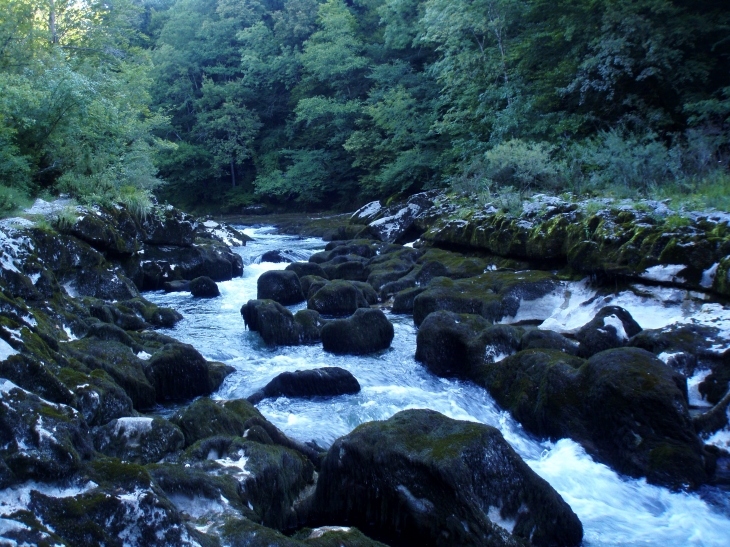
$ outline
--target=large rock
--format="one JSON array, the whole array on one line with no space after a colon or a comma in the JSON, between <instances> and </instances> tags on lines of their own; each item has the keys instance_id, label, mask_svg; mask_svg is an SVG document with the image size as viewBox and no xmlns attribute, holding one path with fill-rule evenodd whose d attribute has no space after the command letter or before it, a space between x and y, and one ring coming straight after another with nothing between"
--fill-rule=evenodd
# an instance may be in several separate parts
<instances>
[{"instance_id":1,"label":"large rock","mask_svg":"<svg viewBox=\"0 0 730 547\"><path fill-rule=\"evenodd\" d=\"M348 371L338 367L327 367L318 369L300 370L293 372L285 372L278 375L261 390L248 397L249 402L256 404L265 398L273 398L281 396L292 397L329 397L341 395L358 393L360 389L359 381Z\"/></svg>"},{"instance_id":2,"label":"large rock","mask_svg":"<svg viewBox=\"0 0 730 547\"><path fill-rule=\"evenodd\" d=\"M581 328L575 335L576 340L581 344L577 353L585 359L604 350L626 346L631 337L639 333L641 328L627 310L616 306L606 306L600 310L592 320Z\"/></svg>"},{"instance_id":3,"label":"large rock","mask_svg":"<svg viewBox=\"0 0 730 547\"><path fill-rule=\"evenodd\" d=\"M143 365L145 373L154 389L157 402L187 400L198 396L210 394L213 390L208 363L197 350L188 344L170 343L154 354Z\"/></svg>"},{"instance_id":4,"label":"large rock","mask_svg":"<svg viewBox=\"0 0 730 547\"><path fill-rule=\"evenodd\" d=\"M416 218L433 205L434 192L425 192L412 196L405 205L389 216L384 216L369 223L368 232L376 239L389 242L403 242L416 239L422 232L415 224ZM369 217L368 212L361 209L353 218L364 219ZM373 210L375 204L370 204Z\"/></svg>"},{"instance_id":5,"label":"large rock","mask_svg":"<svg viewBox=\"0 0 730 547\"><path fill-rule=\"evenodd\" d=\"M107 210L97 207L92 209L79 208L79 215L76 220L67 230L70 234L84 241L100 251L114 255L130 255L138 250L144 235L134 218L123 208Z\"/></svg>"},{"instance_id":6,"label":"large rock","mask_svg":"<svg viewBox=\"0 0 730 547\"><path fill-rule=\"evenodd\" d=\"M0 401L2 408L0 415L0 453L6 472L0 474L0 485L4 488L17 480L32 480L47 481L68 477L73 473L79 470L84 460L91 456L92 447L88 437L88 429L80 413L69 406L51 403L17 386L8 380L0 378Z\"/></svg>"},{"instance_id":7,"label":"large rock","mask_svg":"<svg viewBox=\"0 0 730 547\"><path fill-rule=\"evenodd\" d=\"M537 301L557 288L559 282L555 276L547 272L537 271L523 272L488 272L476 277L457 280L440 277L433 280L424 292L415 297L413 312L415 325L420 325L429 313L440 310L480 315L490 321L497 322L506 317L516 317L521 306L530 306L531 301Z\"/></svg>"},{"instance_id":8,"label":"large rock","mask_svg":"<svg viewBox=\"0 0 730 547\"><path fill-rule=\"evenodd\" d=\"M268 299L273 300L285 306L299 303L305 300L300 281L298 276L294 271L280 270L273 270L266 272L259 277L257 283L257 299Z\"/></svg>"},{"instance_id":9,"label":"large rock","mask_svg":"<svg viewBox=\"0 0 730 547\"><path fill-rule=\"evenodd\" d=\"M204 276L193 279L194 280L190 281L189 288L192 296L197 297L210 298L220 296L220 291L216 283L211 278Z\"/></svg>"},{"instance_id":10,"label":"large rock","mask_svg":"<svg viewBox=\"0 0 730 547\"><path fill-rule=\"evenodd\" d=\"M326 274L320 265L313 262L296 262L289 264L286 268L287 271L294 271L300 278L307 276L315 276L327 279L327 275Z\"/></svg>"},{"instance_id":11,"label":"large rock","mask_svg":"<svg viewBox=\"0 0 730 547\"><path fill-rule=\"evenodd\" d=\"M688 409L685 377L672 370L650 353L636 348L620 348L600 352L587 361L556 350L531 350L523 351L496 363L483 365L481 374L472 379L487 388L501 406L507 409L532 433L554 439L569 437L577 441L598 460L610 465L619 472L638 477L645 476L650 482L676 488L686 486L697 487L707 478L702 444L694 430Z\"/></svg>"},{"instance_id":12,"label":"large rock","mask_svg":"<svg viewBox=\"0 0 730 547\"><path fill-rule=\"evenodd\" d=\"M321 335L324 350L332 353L357 355L370 353L389 348L394 336L394 330L393 326L381 310L373 309L358 309L352 316L346 319L340 319L329 322L322 328Z\"/></svg>"},{"instance_id":13,"label":"large rock","mask_svg":"<svg viewBox=\"0 0 730 547\"><path fill-rule=\"evenodd\" d=\"M340 316L351 315L359 308L369 308L369 304L360 288L352 282L344 280L336 280L328 283L321 288L308 299L308 308L316 311L325 316Z\"/></svg>"},{"instance_id":14,"label":"large rock","mask_svg":"<svg viewBox=\"0 0 730 547\"><path fill-rule=\"evenodd\" d=\"M184 444L184 436L180 429L166 420L156 417L127 417L114 420L102 427L96 428L93 433L95 449L106 455L136 463L145 464L157 462L167 454L182 449Z\"/></svg>"},{"instance_id":15,"label":"large rock","mask_svg":"<svg viewBox=\"0 0 730 547\"><path fill-rule=\"evenodd\" d=\"M582 526L577 517L556 491L525 464L495 428L476 423L456 421L430 410L409 410L397 414L387 421L365 423L335 442L324 461L314 496L312 522L324 524L334 522L356 526L376 538L395 546L418 545L449 546L555 545L578 546L582 539Z\"/></svg>"},{"instance_id":16,"label":"large rock","mask_svg":"<svg viewBox=\"0 0 730 547\"><path fill-rule=\"evenodd\" d=\"M245 325L252 331L257 331L268 346L285 346L314 344L319 342L321 329L326 322L320 318L319 313L313 310L300 310L295 314L277 302L270 300L250 300L240 309Z\"/></svg>"}]
</instances>

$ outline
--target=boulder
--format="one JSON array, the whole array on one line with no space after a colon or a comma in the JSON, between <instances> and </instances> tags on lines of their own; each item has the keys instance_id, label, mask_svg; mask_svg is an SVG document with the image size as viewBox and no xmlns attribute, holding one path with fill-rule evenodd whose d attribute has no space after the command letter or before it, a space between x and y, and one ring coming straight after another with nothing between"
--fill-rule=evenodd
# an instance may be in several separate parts
<instances>
[{"instance_id":1,"label":"boulder","mask_svg":"<svg viewBox=\"0 0 730 547\"><path fill-rule=\"evenodd\" d=\"M321 333L322 341L324 350L332 353L357 355L370 353L389 348L394 336L394 330L393 326L381 310L373 309L358 309L350 318L334 320L323 326Z\"/></svg>"},{"instance_id":2,"label":"boulder","mask_svg":"<svg viewBox=\"0 0 730 547\"><path fill-rule=\"evenodd\" d=\"M499 362L484 365L481 373L473 380L487 388L500 406L509 410L523 425L527 431L554 439L569 437L580 443L593 457L622 473L637 477L646 477L649 482L676 488L687 487L696 488L707 479L702 443L695 433L688 409L685 377L672 370L650 353L636 348L617 348L598 353L586 361L555 350L529 350L520 352Z\"/></svg>"},{"instance_id":3,"label":"boulder","mask_svg":"<svg viewBox=\"0 0 730 547\"><path fill-rule=\"evenodd\" d=\"M537 349L554 349L572 355L578 355L579 343L553 331L537 329L530 329L525 332L520 341L520 350Z\"/></svg>"},{"instance_id":4,"label":"boulder","mask_svg":"<svg viewBox=\"0 0 730 547\"><path fill-rule=\"evenodd\" d=\"M303 293L308 301L319 289L320 289L330 282L326 278L312 275L308 275L300 277L300 281L302 286Z\"/></svg>"},{"instance_id":5,"label":"boulder","mask_svg":"<svg viewBox=\"0 0 730 547\"><path fill-rule=\"evenodd\" d=\"M367 263L367 259L357 255L348 255L344 256L337 256L326 262L321 263L320 265L325 273L327 278L332 280L339 279L343 279L355 281L366 281L368 277Z\"/></svg>"},{"instance_id":6,"label":"boulder","mask_svg":"<svg viewBox=\"0 0 730 547\"><path fill-rule=\"evenodd\" d=\"M225 401L213 401L207 398L200 398L185 408L180 410L170 420L181 428L185 437L185 447L190 446L201 440L217 436L242 437L251 440L256 440L265 444L276 444L293 450L303 454L318 469L320 464L320 453L312 448L288 437L261 415L259 411L248 401L241 399Z\"/></svg>"},{"instance_id":7,"label":"boulder","mask_svg":"<svg viewBox=\"0 0 730 547\"><path fill-rule=\"evenodd\" d=\"M266 252L259 257L259 262L282 263L291 263L292 259L284 254L286 253L279 250L272 250Z\"/></svg>"},{"instance_id":8,"label":"boulder","mask_svg":"<svg viewBox=\"0 0 730 547\"><path fill-rule=\"evenodd\" d=\"M88 425L93 426L105 425L112 420L135 415L132 401L125 391L115 383L110 375L101 369L94 370L88 375L69 368L62 368L59 377L76 398L76 407L81 413Z\"/></svg>"},{"instance_id":9,"label":"boulder","mask_svg":"<svg viewBox=\"0 0 730 547\"><path fill-rule=\"evenodd\" d=\"M433 193L420 193L413 196L409 199L405 206L397 210L394 214L382 217L369 223L368 228L368 232L374 238L383 241L392 242L405 242L414 240L422 233L415 224L416 218L433 205ZM363 211L358 218L362 218L365 216Z\"/></svg>"},{"instance_id":10,"label":"boulder","mask_svg":"<svg viewBox=\"0 0 730 547\"><path fill-rule=\"evenodd\" d=\"M292 529L297 525L298 517L294 504L307 487L312 486L314 479L314 467L310 461L297 451L278 445L261 443L248 438L232 437L213 437L200 441L188 449L180 460L191 470L204 470L211 474L230 477L239 483L238 491L242 501L253 511L252 518L266 526L278 529Z\"/></svg>"},{"instance_id":11,"label":"boulder","mask_svg":"<svg viewBox=\"0 0 730 547\"><path fill-rule=\"evenodd\" d=\"M335 280L326 284L310 297L307 304L308 308L316 311L325 316L340 316L351 315L359 308L370 308L365 296L360 288L352 282L344 280Z\"/></svg>"},{"instance_id":12,"label":"boulder","mask_svg":"<svg viewBox=\"0 0 730 547\"><path fill-rule=\"evenodd\" d=\"M295 314L280 304L272 300L250 300L240 309L245 324L250 330L259 332L265 343L270 346L286 346L313 344L320 342L320 331L325 322L321 319L318 312L311 310L300 310Z\"/></svg>"},{"instance_id":13,"label":"boulder","mask_svg":"<svg viewBox=\"0 0 730 547\"><path fill-rule=\"evenodd\" d=\"M0 378L0 400L2 407L0 414L0 456L6 469L0 482L4 482L4 487L17 480L28 480L49 481L68 477L80 469L84 460L90 457L93 449L88 437L88 428L80 413L69 406L51 403L17 386L8 380Z\"/></svg>"},{"instance_id":14,"label":"boulder","mask_svg":"<svg viewBox=\"0 0 730 547\"><path fill-rule=\"evenodd\" d=\"M257 299L268 299L273 300L285 306L299 303L305 300L300 281L298 276L294 271L278 270L273 270L266 272L259 277L257 283Z\"/></svg>"},{"instance_id":15,"label":"boulder","mask_svg":"<svg viewBox=\"0 0 730 547\"><path fill-rule=\"evenodd\" d=\"M409 410L398 413L387 421L364 423L348 435L335 441L322 466L313 501L311 521L316 524L336 522L357 527L376 538L395 546L416 545L451 546L553 545L578 546L582 540L582 525L569 506L552 487L529 468L503 438L497 429L477 423L452 420L436 412L428 410Z\"/></svg>"},{"instance_id":16,"label":"boulder","mask_svg":"<svg viewBox=\"0 0 730 547\"><path fill-rule=\"evenodd\" d=\"M429 315L420 326L417 336L416 360L423 362L430 371L438 376L470 379L479 373L482 364L498 361L519 350L523 329L507 325L491 325L484 317L468 314L456 314L452 312L440 311Z\"/></svg>"},{"instance_id":17,"label":"boulder","mask_svg":"<svg viewBox=\"0 0 730 547\"><path fill-rule=\"evenodd\" d=\"M395 314L413 314L415 298L426 290L424 287L412 287L414 288L404 289L397 293L393 299L393 302L391 311Z\"/></svg>"},{"instance_id":18,"label":"boulder","mask_svg":"<svg viewBox=\"0 0 730 547\"><path fill-rule=\"evenodd\" d=\"M210 379L208 362L191 345L178 343L171 343L166 345L144 362L143 366L145 374L154 388L156 400L160 402L185 400L211 393L213 389Z\"/></svg>"},{"instance_id":19,"label":"boulder","mask_svg":"<svg viewBox=\"0 0 730 547\"><path fill-rule=\"evenodd\" d=\"M152 481L144 467L107 458L99 458L87 465L83 472L88 480L79 484L79 494L66 497L57 497L50 493L44 494L42 489L31 491L27 504L28 513L35 516L25 530L38 530L39 523L43 523L40 536L44 540L28 544L49 544L49 538L54 538L53 544L78 545L120 545L124 543L149 547L189 547L197 543L174 505Z\"/></svg>"},{"instance_id":20,"label":"boulder","mask_svg":"<svg viewBox=\"0 0 730 547\"><path fill-rule=\"evenodd\" d=\"M265 398L274 398L282 396L291 397L331 397L346 394L352 394L360 392L360 386L356 378L347 370L337 367L326 367L317 369L299 370L292 372L285 372L278 375L261 390L248 397L249 402L256 404Z\"/></svg>"},{"instance_id":21,"label":"boulder","mask_svg":"<svg viewBox=\"0 0 730 547\"><path fill-rule=\"evenodd\" d=\"M184 442L184 437L180 428L159 417L126 417L113 420L104 426L95 428L93 432L94 445L97 451L109 456L136 463L145 464L157 462L165 456L183 448Z\"/></svg>"},{"instance_id":22,"label":"boulder","mask_svg":"<svg viewBox=\"0 0 730 547\"><path fill-rule=\"evenodd\" d=\"M136 222L125 209L108 210L97 207L93 209L80 208L76 221L66 231L100 251L114 255L130 255L137 251L144 236Z\"/></svg>"},{"instance_id":23,"label":"boulder","mask_svg":"<svg viewBox=\"0 0 730 547\"><path fill-rule=\"evenodd\" d=\"M578 355L587 358L601 351L625 346L631 337L639 333L641 328L632 317L629 312L622 308L615 306L606 306L600 310L594 318L576 332L575 337L580 344Z\"/></svg>"},{"instance_id":24,"label":"boulder","mask_svg":"<svg viewBox=\"0 0 730 547\"><path fill-rule=\"evenodd\" d=\"M491 326L490 322L480 316L468 314L458 314L446 311L438 311L428 315L419 328L417 335L416 360L423 362L428 369L434 374L441 377L448 377L471 378L478 367L484 364L486 351L485 343L480 338L481 333Z\"/></svg>"},{"instance_id":25,"label":"boulder","mask_svg":"<svg viewBox=\"0 0 730 547\"><path fill-rule=\"evenodd\" d=\"M220 292L218 286L211 278L204 276L193 279L190 283L189 286L192 296L197 297L210 298L220 296Z\"/></svg>"},{"instance_id":26,"label":"boulder","mask_svg":"<svg viewBox=\"0 0 730 547\"><path fill-rule=\"evenodd\" d=\"M522 306L547 295L557 288L559 282L555 276L547 272L533 270L522 272L488 272L476 277L457 280L440 277L433 279L426 290L415 298L413 312L415 325L419 326L429 313L440 310L480 315L492 322L497 322L506 317L515 317Z\"/></svg>"},{"instance_id":27,"label":"boulder","mask_svg":"<svg viewBox=\"0 0 730 547\"><path fill-rule=\"evenodd\" d=\"M306 276L316 276L321 278L328 279L326 274L320 265L313 262L295 262L290 264L286 268L286 270L293 271L298 275L300 279Z\"/></svg>"}]
</instances>

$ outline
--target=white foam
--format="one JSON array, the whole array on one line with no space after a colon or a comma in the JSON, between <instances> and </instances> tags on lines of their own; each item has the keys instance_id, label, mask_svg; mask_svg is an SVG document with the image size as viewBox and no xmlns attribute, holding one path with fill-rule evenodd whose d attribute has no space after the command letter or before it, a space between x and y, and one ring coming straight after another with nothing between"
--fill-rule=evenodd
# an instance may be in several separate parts
<instances>
[{"instance_id":1,"label":"white foam","mask_svg":"<svg viewBox=\"0 0 730 547\"><path fill-rule=\"evenodd\" d=\"M138 358L145 361L150 359L152 355L145 351L141 351L136 354L136 355Z\"/></svg>"},{"instance_id":2,"label":"white foam","mask_svg":"<svg viewBox=\"0 0 730 547\"><path fill-rule=\"evenodd\" d=\"M148 432L152 429L153 418L145 417L124 417L117 419L114 430L114 435L118 436L123 433L124 437L132 441L138 440L141 435Z\"/></svg>"},{"instance_id":3,"label":"white foam","mask_svg":"<svg viewBox=\"0 0 730 547\"><path fill-rule=\"evenodd\" d=\"M550 483L577 514L584 527L584 545L681 545L701 547L723 547L727 545L728 522L727 518L711 510L707 504L696 495L684 493L674 493L666 489L647 484L644 479L639 480L622 478L606 466L594 462L576 442L564 439L557 442L538 459L525 459L531 468Z\"/></svg>"},{"instance_id":4,"label":"white foam","mask_svg":"<svg viewBox=\"0 0 730 547\"><path fill-rule=\"evenodd\" d=\"M505 519L501 517L500 512L500 508L495 506L490 506L487 515L490 521L499 526L511 534L516 524L516 519Z\"/></svg>"},{"instance_id":5,"label":"white foam","mask_svg":"<svg viewBox=\"0 0 730 547\"><path fill-rule=\"evenodd\" d=\"M519 307L515 315L502 318L499 322L509 324L525 321L534 321L538 320L543 321L547 319L565 304L566 298L569 298L569 294L565 286L561 284L561 287L539 298L531 300L521 300Z\"/></svg>"},{"instance_id":6,"label":"white foam","mask_svg":"<svg viewBox=\"0 0 730 547\"><path fill-rule=\"evenodd\" d=\"M351 528L350 527L336 526L324 526L317 528L313 529L307 539L316 539L321 537L325 534L329 532L342 532L346 533L350 532Z\"/></svg>"},{"instance_id":7,"label":"white foam","mask_svg":"<svg viewBox=\"0 0 730 547\"><path fill-rule=\"evenodd\" d=\"M623 322L614 314L604 317L604 326L606 327L610 326L614 328L616 332L618 339L626 342L629 338L624 328Z\"/></svg>"},{"instance_id":8,"label":"white foam","mask_svg":"<svg viewBox=\"0 0 730 547\"><path fill-rule=\"evenodd\" d=\"M707 377L711 372L711 370L699 370L691 377L687 379L688 396L690 405L698 407L709 407L713 406L709 402L705 400L703 395L699 391L699 386Z\"/></svg>"},{"instance_id":9,"label":"white foam","mask_svg":"<svg viewBox=\"0 0 730 547\"><path fill-rule=\"evenodd\" d=\"M238 456L238 459L234 459L230 457L214 459L214 461L225 468L234 468L239 470L234 476L239 478L251 475L251 472L244 468L248 460L243 451L243 449L233 456Z\"/></svg>"},{"instance_id":10,"label":"white foam","mask_svg":"<svg viewBox=\"0 0 730 547\"><path fill-rule=\"evenodd\" d=\"M0 361L3 361L9 358L11 356L20 353L12 347L9 343L2 339L0 339Z\"/></svg>"},{"instance_id":11,"label":"white foam","mask_svg":"<svg viewBox=\"0 0 730 547\"><path fill-rule=\"evenodd\" d=\"M687 268L687 265L675 264L668 265L659 265L648 268L641 274L638 276L644 279L660 282L685 283L685 279L678 276L677 274Z\"/></svg>"},{"instance_id":12,"label":"white foam","mask_svg":"<svg viewBox=\"0 0 730 547\"><path fill-rule=\"evenodd\" d=\"M76 337L68 326L64 325L63 329L66 334L68 338L69 339L62 341L65 342L69 342L73 341L78 340L78 337Z\"/></svg>"},{"instance_id":13,"label":"white foam","mask_svg":"<svg viewBox=\"0 0 730 547\"><path fill-rule=\"evenodd\" d=\"M719 263L716 263L702 273L702 278L700 284L701 287L709 289L711 288L714 282L719 265Z\"/></svg>"}]
</instances>

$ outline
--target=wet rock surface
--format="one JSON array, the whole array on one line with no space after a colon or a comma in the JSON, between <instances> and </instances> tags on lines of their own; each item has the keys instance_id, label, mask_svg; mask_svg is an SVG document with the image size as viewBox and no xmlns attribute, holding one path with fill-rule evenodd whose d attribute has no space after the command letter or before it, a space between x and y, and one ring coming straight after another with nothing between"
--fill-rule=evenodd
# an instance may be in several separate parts
<instances>
[{"instance_id":1,"label":"wet rock surface","mask_svg":"<svg viewBox=\"0 0 730 547\"><path fill-rule=\"evenodd\" d=\"M356 378L348 371L338 367L327 367L309 370L290 372L285 372L277 376L261 390L248 397L249 402L256 404L265 398L273 398L281 396L292 397L330 397L340 395L358 393L361 388Z\"/></svg>"},{"instance_id":2,"label":"wet rock surface","mask_svg":"<svg viewBox=\"0 0 730 547\"><path fill-rule=\"evenodd\" d=\"M312 522L342 522L353 525L391 545L579 545L583 535L581 523L563 499L521 460L496 429L480 424L452 420L431 410L402 411L386 421L363 424L348 435L336 441L323 463L312 506Z\"/></svg>"},{"instance_id":3,"label":"wet rock surface","mask_svg":"<svg viewBox=\"0 0 730 547\"><path fill-rule=\"evenodd\" d=\"M296 304L305 300L299 277L295 272L283 270L275 270L266 272L259 277L257 284L257 298L262 300L267 299L273 300L283 305L287 305Z\"/></svg>"},{"instance_id":4,"label":"wet rock surface","mask_svg":"<svg viewBox=\"0 0 730 547\"><path fill-rule=\"evenodd\" d=\"M363 355L386 349L390 346L394 336L393 326L381 310L373 309L358 309L351 317L344 319L339 319L329 322L322 327L321 333L323 348L326 351L338 354Z\"/></svg>"}]
</instances>

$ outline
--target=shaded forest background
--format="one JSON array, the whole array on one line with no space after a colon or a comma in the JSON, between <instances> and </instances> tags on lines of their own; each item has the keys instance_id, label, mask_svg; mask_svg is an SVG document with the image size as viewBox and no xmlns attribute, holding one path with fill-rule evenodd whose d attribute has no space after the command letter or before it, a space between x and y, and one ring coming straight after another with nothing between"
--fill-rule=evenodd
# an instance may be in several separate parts
<instances>
[{"instance_id":1,"label":"shaded forest background","mask_svg":"<svg viewBox=\"0 0 730 547\"><path fill-rule=\"evenodd\" d=\"M730 7L714 0L111 0L107 2L56 0L0 0L0 210L11 210L32 196L68 193L84 202L124 201L143 208L153 195L189 209L234 212L257 202L292 207L350 209L370 199L405 195L424 189L444 187L471 192L485 199L542 192L685 199L698 206L730 207Z\"/></svg>"}]
</instances>

